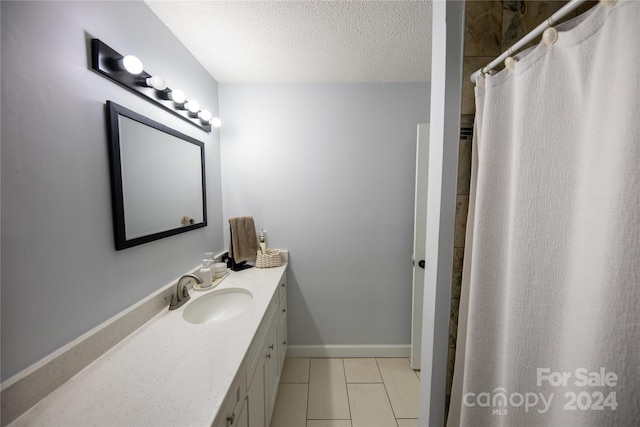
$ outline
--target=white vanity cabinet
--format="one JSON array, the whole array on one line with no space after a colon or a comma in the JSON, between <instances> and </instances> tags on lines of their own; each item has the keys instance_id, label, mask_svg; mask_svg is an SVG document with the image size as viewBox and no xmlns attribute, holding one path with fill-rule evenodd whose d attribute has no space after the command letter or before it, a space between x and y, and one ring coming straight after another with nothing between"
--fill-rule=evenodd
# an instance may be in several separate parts
<instances>
[{"instance_id":1,"label":"white vanity cabinet","mask_svg":"<svg viewBox=\"0 0 640 427\"><path fill-rule=\"evenodd\" d=\"M284 360L286 349L287 322L286 317L286 274L283 275L269 303L266 311L246 354L242 365L212 427L269 427L272 416Z\"/></svg>"},{"instance_id":2,"label":"white vanity cabinet","mask_svg":"<svg viewBox=\"0 0 640 427\"><path fill-rule=\"evenodd\" d=\"M282 330L282 315L286 315L286 310L282 311L286 305L286 276L283 275L267 311L250 347L246 359L246 379L248 386L248 415L250 427L268 427L272 416L286 349L281 342L286 342L286 330ZM286 327L286 319L283 327Z\"/></svg>"}]
</instances>

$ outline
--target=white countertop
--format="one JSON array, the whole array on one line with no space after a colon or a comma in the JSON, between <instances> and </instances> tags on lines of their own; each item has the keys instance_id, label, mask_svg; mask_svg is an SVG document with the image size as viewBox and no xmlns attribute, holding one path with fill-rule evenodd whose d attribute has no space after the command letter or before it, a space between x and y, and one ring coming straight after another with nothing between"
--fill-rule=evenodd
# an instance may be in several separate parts
<instances>
[{"instance_id":1,"label":"white countertop","mask_svg":"<svg viewBox=\"0 0 640 427\"><path fill-rule=\"evenodd\" d=\"M213 421L242 362L286 267L286 263L280 267L264 269L253 268L239 272L233 272L214 289L245 288L253 294L251 305L242 313L231 319L202 325L190 324L182 318L184 309L194 300L209 293L190 291L191 301L175 311L164 310L41 401L10 425L15 426L37 425L86 426L210 426Z\"/></svg>"}]
</instances>

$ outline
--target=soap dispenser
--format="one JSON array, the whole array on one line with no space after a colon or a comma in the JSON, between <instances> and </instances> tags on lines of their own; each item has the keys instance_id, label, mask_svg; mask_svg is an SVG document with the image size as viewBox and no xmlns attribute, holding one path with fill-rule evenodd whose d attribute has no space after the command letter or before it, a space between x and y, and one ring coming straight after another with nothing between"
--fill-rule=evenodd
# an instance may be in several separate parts
<instances>
[{"instance_id":1,"label":"soap dispenser","mask_svg":"<svg viewBox=\"0 0 640 427\"><path fill-rule=\"evenodd\" d=\"M259 250L261 254L266 254L267 249L267 245L266 238L267 240L266 231L261 227L259 231L259 235L258 239L259 243Z\"/></svg>"},{"instance_id":2,"label":"soap dispenser","mask_svg":"<svg viewBox=\"0 0 640 427\"><path fill-rule=\"evenodd\" d=\"M203 281L200 287L207 288L211 286L213 280L212 271L210 267L212 260L206 258L202 260L202 266L198 273L199 278Z\"/></svg>"}]
</instances>

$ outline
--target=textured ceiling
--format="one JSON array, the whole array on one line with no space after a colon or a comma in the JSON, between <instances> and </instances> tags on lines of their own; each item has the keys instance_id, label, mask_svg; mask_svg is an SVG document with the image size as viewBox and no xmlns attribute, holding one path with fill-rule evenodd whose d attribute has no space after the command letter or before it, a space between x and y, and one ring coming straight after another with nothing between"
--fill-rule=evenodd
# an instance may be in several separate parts
<instances>
[{"instance_id":1,"label":"textured ceiling","mask_svg":"<svg viewBox=\"0 0 640 427\"><path fill-rule=\"evenodd\" d=\"M147 4L218 82L285 83L318 82L426 82L430 80L431 60L431 1L311 1L176 1L146 0Z\"/></svg>"}]
</instances>

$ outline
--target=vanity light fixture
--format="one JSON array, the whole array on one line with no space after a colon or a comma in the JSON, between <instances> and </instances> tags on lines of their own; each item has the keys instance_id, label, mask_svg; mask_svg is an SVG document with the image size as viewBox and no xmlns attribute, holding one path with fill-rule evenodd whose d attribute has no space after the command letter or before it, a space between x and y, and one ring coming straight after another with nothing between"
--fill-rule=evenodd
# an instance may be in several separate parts
<instances>
[{"instance_id":1,"label":"vanity light fixture","mask_svg":"<svg viewBox=\"0 0 640 427\"><path fill-rule=\"evenodd\" d=\"M98 39L91 39L91 46L91 68L104 76L113 80L124 87L152 102L160 106L166 110L207 132L211 132L212 127L220 127L219 119L213 118L209 111L203 110L198 102L193 100L188 100L183 90L169 88L164 78L158 75L152 75L144 71L142 61L133 55L122 55Z\"/></svg>"}]
</instances>

